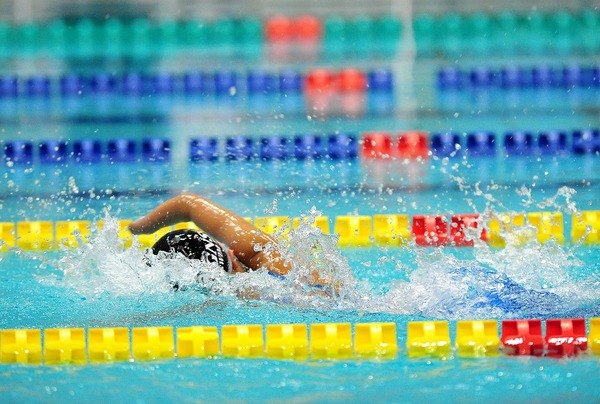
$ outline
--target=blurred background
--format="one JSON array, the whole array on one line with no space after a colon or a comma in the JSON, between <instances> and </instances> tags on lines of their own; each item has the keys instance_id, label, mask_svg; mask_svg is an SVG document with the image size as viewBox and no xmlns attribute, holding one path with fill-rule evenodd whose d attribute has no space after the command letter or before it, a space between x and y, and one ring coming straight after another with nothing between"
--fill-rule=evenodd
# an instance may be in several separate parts
<instances>
[{"instance_id":1,"label":"blurred background","mask_svg":"<svg viewBox=\"0 0 600 404\"><path fill-rule=\"evenodd\" d=\"M179 1L175 0L158 1L146 0L129 1L107 0L86 1L82 0L66 1L21 0L9 1L0 1L0 13L5 21L23 22L35 20L44 20L59 17L69 18L86 16L97 18L105 18L110 16L131 17L143 15L152 18L177 18L231 16L243 16L252 15L265 17L281 13L288 15L307 13L320 16L336 13L344 15L353 15L361 13L380 13L384 12L409 13L433 12L433 13L507 10L528 10L532 9L545 10L561 8L575 10L583 7L596 8L600 3L596 0L581 0L569 2L558 0L521 1L517 0L493 1L467 0L422 0L416 1L394 0L373 0L369 1L351 0L332 0L328 1L308 0L301 1L287 0L256 0L252 1L232 0Z\"/></svg>"},{"instance_id":2,"label":"blurred background","mask_svg":"<svg viewBox=\"0 0 600 404\"><path fill-rule=\"evenodd\" d=\"M548 131L558 135L560 153L572 147L571 131L600 127L599 102L600 0L493 1L315 1L50 1L0 1L0 144L7 160L14 162L63 164L78 184L135 192L141 186L126 163L166 161L172 166L153 165L144 189L166 192L194 188L199 169L215 173L216 168L194 164L211 161L233 159L305 159L292 148L285 157L270 153L270 142L303 142L319 136L337 146L337 134L355 140L349 153L355 158L362 133L420 130L449 142L441 157L455 150L455 140L467 145L468 135L484 132L498 135L497 145L504 144L504 134L525 133L527 153L534 153L531 140ZM63 189L69 176L60 175L52 189L47 180L26 183L32 194ZM596 153L597 131L573 134L583 141L582 154ZM104 174L88 163L111 163ZM492 155L505 156L505 149L484 148ZM224 166L222 176L227 179L232 166ZM214 180L215 191L225 186ZM420 181L422 170L411 174ZM512 163L507 163L506 172L512 174ZM386 171L378 176L391 178Z\"/></svg>"}]
</instances>

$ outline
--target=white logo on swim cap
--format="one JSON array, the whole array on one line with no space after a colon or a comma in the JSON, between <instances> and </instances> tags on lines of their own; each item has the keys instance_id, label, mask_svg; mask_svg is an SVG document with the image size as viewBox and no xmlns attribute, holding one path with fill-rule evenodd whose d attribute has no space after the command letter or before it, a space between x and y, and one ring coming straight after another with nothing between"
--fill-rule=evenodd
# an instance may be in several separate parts
<instances>
[{"instance_id":1,"label":"white logo on swim cap","mask_svg":"<svg viewBox=\"0 0 600 404\"><path fill-rule=\"evenodd\" d=\"M213 241L210 237L203 233L198 233L197 235L204 243L205 248L201 255L203 260L207 261L205 262L215 263L224 268L226 267L225 256L224 252L221 246Z\"/></svg>"}]
</instances>

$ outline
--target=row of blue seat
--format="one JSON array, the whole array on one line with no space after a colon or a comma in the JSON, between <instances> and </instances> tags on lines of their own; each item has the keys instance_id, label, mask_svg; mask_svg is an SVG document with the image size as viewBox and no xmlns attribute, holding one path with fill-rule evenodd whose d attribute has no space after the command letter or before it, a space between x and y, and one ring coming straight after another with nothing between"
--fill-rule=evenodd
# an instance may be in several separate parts
<instances>
[{"instance_id":1,"label":"row of blue seat","mask_svg":"<svg viewBox=\"0 0 600 404\"><path fill-rule=\"evenodd\" d=\"M256 70L244 75L234 71L219 71L212 73L197 71L180 74L167 73L145 74L134 72L128 72L120 75L103 72L92 75L66 74L56 80L48 76L37 76L21 79L14 75L0 76L0 97L16 97L20 95L35 97L47 97L57 93L63 96L75 96L85 94L104 94L117 93L125 95L170 94L178 93L193 94L218 94L231 95L243 88L248 94L271 93L301 93L304 88L304 77L300 72L293 70L285 70L278 74ZM375 91L393 91L393 74L387 69L379 68L367 72L368 88Z\"/></svg>"},{"instance_id":2,"label":"row of blue seat","mask_svg":"<svg viewBox=\"0 0 600 404\"><path fill-rule=\"evenodd\" d=\"M510 88L528 88L561 87L567 88L580 87L600 87L600 66L587 66L571 65L559 67L552 67L545 64L531 67L507 66L499 69L495 69L483 66L478 66L468 70L462 70L453 66L447 66L439 70L437 76L437 84L440 89L458 89L491 87Z\"/></svg>"},{"instance_id":3,"label":"row of blue seat","mask_svg":"<svg viewBox=\"0 0 600 404\"><path fill-rule=\"evenodd\" d=\"M217 137L200 137L190 140L189 149L189 157L191 161L244 160L257 159L268 160L329 158L334 159L356 159L359 153L360 136L349 133L327 135L298 135L291 138L283 136L269 136L256 139L248 136L233 136L225 138L223 145ZM39 163L65 163L69 161L93 163L104 161L118 162L153 161L169 161L171 157L171 145L168 139L143 139L141 143L128 139L113 139L104 144L98 140L76 140L71 143L60 140L46 140L37 144ZM544 131L536 135L526 131L509 132L504 135L502 150L507 155L523 155L600 154L600 129L583 129L568 133L564 131ZM456 156L465 153L471 156L495 156L497 152L497 136L491 132L475 132L464 134L449 132L439 132L430 134L430 148L432 155L440 157ZM34 160L34 143L29 141L6 141L3 146L5 161L15 164L31 164Z\"/></svg>"}]
</instances>

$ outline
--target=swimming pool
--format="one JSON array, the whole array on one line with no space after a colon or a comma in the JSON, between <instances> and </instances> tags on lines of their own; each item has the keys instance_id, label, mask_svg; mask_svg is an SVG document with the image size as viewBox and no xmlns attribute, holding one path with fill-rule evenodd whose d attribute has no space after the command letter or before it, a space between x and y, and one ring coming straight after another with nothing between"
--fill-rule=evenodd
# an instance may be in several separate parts
<instances>
[{"instance_id":1,"label":"swimming pool","mask_svg":"<svg viewBox=\"0 0 600 404\"><path fill-rule=\"evenodd\" d=\"M22 400L75 402L105 400L154 402L161 401L376 401L383 402L504 400L508 393L513 401L597 400L598 356L586 355L565 359L502 355L478 359L457 356L409 358L406 346L409 321L448 320L453 342L458 320L584 318L600 317L597 287L600 274L598 247L571 241L572 218L579 211L599 211L599 165L598 152L511 155L502 147L506 132L521 130L537 134L552 130L568 131L598 128L598 87L578 92L558 88L509 90L489 88L472 91L440 91L436 86L437 72L448 63L432 58L417 59L414 64L393 58L362 62L352 52L331 62L331 70L340 71L348 59L363 72L383 67L392 71L396 91L311 99L304 94L252 96L161 94L148 96L96 93L81 97L3 97L4 144L17 139L32 142L33 163L2 165L0 222L77 221L104 222L84 247L58 250L14 250L0 254L3 283L1 329L32 329L170 326L176 329L197 325L218 326L253 324L395 323L399 350L394 359L380 357L294 360L219 357L211 359L181 358L101 364L24 366L2 364L2 396L8 401ZM249 218L272 217L327 216L331 234L338 218L384 214L421 215L560 212L564 218L565 244L541 244L531 237L497 249L480 242L471 248L417 246L414 240L400 246L380 246L369 238L364 247L332 247L336 240L305 225L290 233L297 253L321 245L320 265L339 269L345 293L332 300L259 273L233 279L205 268L206 282L183 293L173 293L165 278L190 268L178 261L149 272L140 249L119 247L117 235L118 221L135 219L169 197L183 192L200 193ZM361 154L361 139L369 132L390 132L394 141L399 132L417 129L430 133L457 132L464 146L468 132L483 131L495 132L495 153L477 157L460 150L456 155L411 159L368 159ZM305 134L316 134L326 150L332 137L354 136L356 153L339 158L300 159L259 159L261 139L285 139L290 143ZM42 164L40 143L55 139L67 141L69 151L77 141L97 140L106 155L111 139L130 139L138 149L132 162L102 157L99 162L79 162L70 154L61 162ZM247 135L256 148L249 160L226 161L226 138ZM190 161L190 140L207 137L216 139L219 161ZM142 151L143 139L169 140L169 159L145 158ZM184 73L196 67L194 58L151 69ZM522 67L550 63L553 57L544 54L516 60ZM485 66L497 67L516 63L513 57L497 55L486 59ZM594 64L592 56L575 55L568 60L585 66ZM210 73L228 67L226 58L204 70ZM257 289L264 299L249 299L238 296ZM310 64L294 63L292 67L305 74ZM275 74L290 67L279 60ZM475 59L463 62L466 67L482 64Z\"/></svg>"}]
</instances>

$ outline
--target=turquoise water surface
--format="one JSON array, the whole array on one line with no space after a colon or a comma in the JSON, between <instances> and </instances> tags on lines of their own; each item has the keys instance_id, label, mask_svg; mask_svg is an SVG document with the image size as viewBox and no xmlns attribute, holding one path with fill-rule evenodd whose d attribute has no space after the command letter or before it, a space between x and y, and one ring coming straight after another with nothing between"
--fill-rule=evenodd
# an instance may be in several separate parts
<instances>
[{"instance_id":1,"label":"turquoise water surface","mask_svg":"<svg viewBox=\"0 0 600 404\"><path fill-rule=\"evenodd\" d=\"M600 160L597 155L506 156L498 144L498 154L491 157L456 156L415 161L361 159L300 161L189 162L189 139L202 136L224 137L241 134L257 138L268 135L324 134L411 130L468 132L478 130L495 131L499 143L508 130L571 130L600 127L599 88L571 91L563 89L517 91L497 90L451 93L436 90L436 70L454 61L433 58L403 59L401 54L362 60L349 51L347 59L287 63L262 53L235 61L240 72L259 64L278 69L322 64L335 68L349 64L367 69L376 66L391 67L397 86L392 94L366 94L358 96L359 109L316 110L307 97L249 96L187 98L179 95L136 98L115 95L41 99L0 99L0 125L3 141L60 139L72 142L79 139L162 138L172 141L170 162L82 163L3 165L0 169L0 222L76 220L105 221L104 229L93 232L90 244L72 251L11 251L0 255L2 283L0 329L71 327L123 327L251 324L395 322L400 350L395 359L359 359L288 361L222 358L53 366L0 365L2 401L121 402L207 401L288 402L370 401L377 402L500 402L597 401L599 358L589 355L563 359L500 356L487 358L408 358L405 349L407 321L449 319L452 337L457 320L487 319L600 317L600 251L597 246L570 242L571 216L578 211L600 209ZM479 243L473 248L422 248L411 243L400 247L336 248L335 239L304 226L293 232L293 251L309 251L317 243L328 256L317 263L338 271L343 293L335 298L306 294L303 289L260 273L234 277L179 261L147 267L143 250L121 248L116 239L116 220L136 219L161 202L184 191L204 195L246 217L326 215L332 230L335 218L342 215L560 212L565 216L566 245L530 243L498 250ZM231 68L229 58L217 58L213 65L196 55L175 60L133 60L132 66L166 70L200 67L212 70ZM549 56L522 57L496 56L485 59L486 66L547 63ZM200 271L204 280L184 292L173 292L166 279ZM48 58L52 72L70 71L78 61ZM582 64L594 62L591 56L571 55L569 61ZM30 70L46 59L23 58ZM354 99L335 99L332 104L351 106ZM313 263L316 258L304 255L299 267ZM110 59L98 61L97 68L109 70ZM482 63L481 59L462 60L465 67ZM246 297L257 290L261 299ZM1 69L13 72L9 62ZM92 62L83 66L93 72Z\"/></svg>"}]
</instances>

